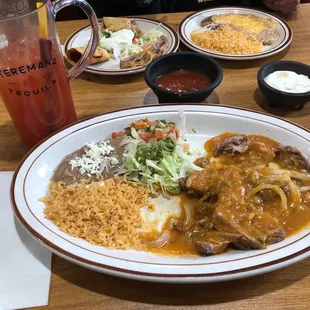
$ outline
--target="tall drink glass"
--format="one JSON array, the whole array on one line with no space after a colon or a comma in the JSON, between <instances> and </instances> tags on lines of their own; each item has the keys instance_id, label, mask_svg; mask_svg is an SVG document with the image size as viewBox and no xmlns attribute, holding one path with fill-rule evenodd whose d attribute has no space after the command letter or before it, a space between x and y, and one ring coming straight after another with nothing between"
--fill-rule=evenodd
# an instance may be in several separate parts
<instances>
[{"instance_id":1,"label":"tall drink glass","mask_svg":"<svg viewBox=\"0 0 310 310\"><path fill-rule=\"evenodd\" d=\"M81 73L89 62L97 46L99 37L99 26L95 13L89 4L84 0L59 0L53 4L50 0L33 1L29 0L22 0L27 2L28 6L20 12L13 14L11 9L6 16L1 16L0 21L0 93L3 101L22 140L27 147L31 147L50 134L76 120L76 114L69 85L69 81ZM92 28L92 35L84 55L76 65L67 72L64 62L56 29L55 18L58 11L69 5L75 5L84 10L90 20Z\"/></svg>"}]
</instances>

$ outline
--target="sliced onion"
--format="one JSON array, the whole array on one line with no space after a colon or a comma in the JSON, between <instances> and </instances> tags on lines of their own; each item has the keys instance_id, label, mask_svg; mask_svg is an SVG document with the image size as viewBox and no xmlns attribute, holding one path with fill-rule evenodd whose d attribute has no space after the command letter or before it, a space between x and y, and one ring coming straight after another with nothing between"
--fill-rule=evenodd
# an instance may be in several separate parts
<instances>
[{"instance_id":1,"label":"sliced onion","mask_svg":"<svg viewBox=\"0 0 310 310\"><path fill-rule=\"evenodd\" d=\"M258 186L250 191L250 195L254 195L263 190L268 189L272 190L278 194L280 196L281 200L281 206L283 210L287 210L287 198L285 194L282 189L278 186L270 184L266 184Z\"/></svg>"},{"instance_id":2,"label":"sliced onion","mask_svg":"<svg viewBox=\"0 0 310 310\"><path fill-rule=\"evenodd\" d=\"M298 179L306 181L309 181L310 179L310 175L308 174L299 173L295 171L291 171L290 174L292 178Z\"/></svg>"},{"instance_id":3,"label":"sliced onion","mask_svg":"<svg viewBox=\"0 0 310 310\"><path fill-rule=\"evenodd\" d=\"M279 166L275 163L271 162L270 164L269 162L269 168L272 169L279 169Z\"/></svg>"},{"instance_id":4,"label":"sliced onion","mask_svg":"<svg viewBox=\"0 0 310 310\"><path fill-rule=\"evenodd\" d=\"M292 205L294 207L297 201L299 204L300 200L301 202L300 195L298 188L295 183L292 180L288 182L288 185L291 193L291 197L292 197L294 201Z\"/></svg>"},{"instance_id":5,"label":"sliced onion","mask_svg":"<svg viewBox=\"0 0 310 310\"><path fill-rule=\"evenodd\" d=\"M300 187L299 190L300 192L309 191L310 190L310 186L303 186L305 187Z\"/></svg>"},{"instance_id":6,"label":"sliced onion","mask_svg":"<svg viewBox=\"0 0 310 310\"><path fill-rule=\"evenodd\" d=\"M290 175L290 171L282 169L270 169L269 172L270 174L275 175L288 175L288 176Z\"/></svg>"},{"instance_id":7,"label":"sliced onion","mask_svg":"<svg viewBox=\"0 0 310 310\"><path fill-rule=\"evenodd\" d=\"M211 194L207 194L203 196L199 199L199 203L203 203L206 199L207 201L207 199L210 195Z\"/></svg>"},{"instance_id":8,"label":"sliced onion","mask_svg":"<svg viewBox=\"0 0 310 310\"><path fill-rule=\"evenodd\" d=\"M183 206L185 218L184 216L184 226L187 227L187 226L192 224L193 220L193 206L189 204L184 203Z\"/></svg>"},{"instance_id":9,"label":"sliced onion","mask_svg":"<svg viewBox=\"0 0 310 310\"><path fill-rule=\"evenodd\" d=\"M186 182L186 186L187 188L191 187L192 183L192 176L189 176Z\"/></svg>"},{"instance_id":10,"label":"sliced onion","mask_svg":"<svg viewBox=\"0 0 310 310\"><path fill-rule=\"evenodd\" d=\"M164 231L157 239L149 241L150 240L145 240L144 243L149 246L155 248L159 248L163 246L168 243L170 237L171 231L169 230L164 230Z\"/></svg>"},{"instance_id":11,"label":"sliced onion","mask_svg":"<svg viewBox=\"0 0 310 310\"><path fill-rule=\"evenodd\" d=\"M290 174L282 174L278 175L270 175L266 176L264 180L271 182L277 181L281 182L282 181L286 182L290 182L291 180L290 176L288 175Z\"/></svg>"}]
</instances>

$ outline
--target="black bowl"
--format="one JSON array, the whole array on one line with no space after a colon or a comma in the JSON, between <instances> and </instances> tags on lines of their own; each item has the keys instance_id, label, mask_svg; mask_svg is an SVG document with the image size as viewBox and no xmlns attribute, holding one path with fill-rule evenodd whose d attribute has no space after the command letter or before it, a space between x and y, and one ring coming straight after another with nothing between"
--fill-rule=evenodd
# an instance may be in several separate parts
<instances>
[{"instance_id":1,"label":"black bowl","mask_svg":"<svg viewBox=\"0 0 310 310\"><path fill-rule=\"evenodd\" d=\"M310 92L300 93L291 93L280 91L270 86L266 83L264 79L270 74L276 71L293 71L299 74L307 75L310 79L310 66L302 63L291 61L277 61L266 64L260 68L257 75L257 79L259 87L262 92L268 100L268 104L272 106L276 106L289 107L297 109L302 109L306 103L310 101Z\"/></svg>"},{"instance_id":2,"label":"black bowl","mask_svg":"<svg viewBox=\"0 0 310 310\"><path fill-rule=\"evenodd\" d=\"M194 52L176 52L178 53L173 53L162 56L151 62L146 68L144 76L147 85L152 89L159 99L159 103L171 103L190 102L195 103L204 101L221 82L223 78L223 73L219 64L211 58ZM205 73L211 81L211 84L207 87L200 90L188 92L177 92L165 89L155 84L156 81L161 75L174 71L182 70L190 70L199 71Z\"/></svg>"}]
</instances>

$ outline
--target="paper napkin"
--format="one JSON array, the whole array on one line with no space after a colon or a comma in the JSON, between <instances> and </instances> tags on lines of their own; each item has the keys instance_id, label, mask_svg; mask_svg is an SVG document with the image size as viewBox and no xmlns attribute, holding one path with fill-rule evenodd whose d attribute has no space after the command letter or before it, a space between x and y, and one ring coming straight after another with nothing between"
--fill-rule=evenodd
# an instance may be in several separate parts
<instances>
[{"instance_id":1,"label":"paper napkin","mask_svg":"<svg viewBox=\"0 0 310 310\"><path fill-rule=\"evenodd\" d=\"M14 216L11 206L9 191L13 173L11 172L0 172L0 268L0 310L9 309L16 309L48 305L48 300L51 271L51 252L38 243L17 221Z\"/></svg>"}]
</instances>

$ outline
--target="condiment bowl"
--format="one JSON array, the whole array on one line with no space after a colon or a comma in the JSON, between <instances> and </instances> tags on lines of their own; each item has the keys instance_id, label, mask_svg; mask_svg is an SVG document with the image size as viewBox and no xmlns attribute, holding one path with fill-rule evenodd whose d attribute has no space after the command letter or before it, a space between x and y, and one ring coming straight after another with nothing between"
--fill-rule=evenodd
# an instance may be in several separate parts
<instances>
[{"instance_id":1,"label":"condiment bowl","mask_svg":"<svg viewBox=\"0 0 310 310\"><path fill-rule=\"evenodd\" d=\"M270 86L265 82L265 78L270 74L276 71L292 71L298 74L302 74L308 76L310 79L310 66L305 64L293 61L277 61L266 64L260 68L257 75L257 79L259 87L262 92L265 96L268 101L268 104L272 106L278 106L289 107L297 109L302 109L306 103L310 101L310 92L298 93L291 93L278 90Z\"/></svg>"},{"instance_id":2,"label":"condiment bowl","mask_svg":"<svg viewBox=\"0 0 310 310\"><path fill-rule=\"evenodd\" d=\"M162 56L151 62L146 68L144 76L146 83L152 89L159 99L159 103L165 103L190 102L195 103L204 101L221 82L223 78L223 74L221 66L213 59L207 56L192 52L179 52ZM195 91L183 92L168 90L156 84L157 79L163 75L173 71L178 71L180 70L188 70L202 72L211 80L211 84L204 88Z\"/></svg>"}]
</instances>

